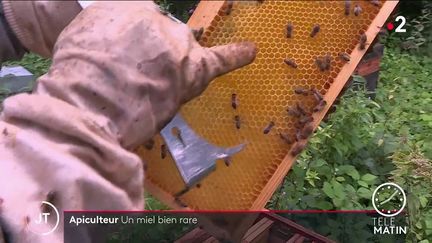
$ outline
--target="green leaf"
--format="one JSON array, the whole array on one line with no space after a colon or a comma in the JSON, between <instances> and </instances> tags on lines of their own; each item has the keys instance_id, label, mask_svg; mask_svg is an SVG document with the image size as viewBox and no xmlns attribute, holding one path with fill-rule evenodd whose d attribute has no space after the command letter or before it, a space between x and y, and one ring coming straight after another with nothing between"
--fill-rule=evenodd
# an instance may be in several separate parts
<instances>
[{"instance_id":1,"label":"green leaf","mask_svg":"<svg viewBox=\"0 0 432 243\"><path fill-rule=\"evenodd\" d=\"M326 164L327 164L325 160L323 159L315 159L317 160L313 160L311 163L311 166L314 167L320 167Z\"/></svg>"},{"instance_id":2,"label":"green leaf","mask_svg":"<svg viewBox=\"0 0 432 243\"><path fill-rule=\"evenodd\" d=\"M377 176L370 174L366 173L368 174L364 174L361 178L362 181L368 182L372 182L376 180Z\"/></svg>"},{"instance_id":3,"label":"green leaf","mask_svg":"<svg viewBox=\"0 0 432 243\"><path fill-rule=\"evenodd\" d=\"M345 180L345 178L343 177L336 177L336 180L340 182L346 181Z\"/></svg>"},{"instance_id":4,"label":"green leaf","mask_svg":"<svg viewBox=\"0 0 432 243\"><path fill-rule=\"evenodd\" d=\"M360 178L360 176L357 170L356 169L352 169L352 170L345 172L355 180L359 180Z\"/></svg>"},{"instance_id":5,"label":"green leaf","mask_svg":"<svg viewBox=\"0 0 432 243\"><path fill-rule=\"evenodd\" d=\"M360 197L367 199L371 199L372 197L372 191L368 189L362 187L360 188L359 188L357 192Z\"/></svg>"},{"instance_id":6,"label":"green leaf","mask_svg":"<svg viewBox=\"0 0 432 243\"><path fill-rule=\"evenodd\" d=\"M360 185L360 186L368 188L370 186L365 182L360 180L356 182Z\"/></svg>"},{"instance_id":7,"label":"green leaf","mask_svg":"<svg viewBox=\"0 0 432 243\"><path fill-rule=\"evenodd\" d=\"M324 182L323 189L324 193L329 197L332 198L336 197L335 196L332 186L331 187L330 183L326 182Z\"/></svg>"},{"instance_id":8,"label":"green leaf","mask_svg":"<svg viewBox=\"0 0 432 243\"><path fill-rule=\"evenodd\" d=\"M343 201L342 199L334 198L332 200L335 207L340 208L342 206L343 202Z\"/></svg>"},{"instance_id":9,"label":"green leaf","mask_svg":"<svg viewBox=\"0 0 432 243\"><path fill-rule=\"evenodd\" d=\"M432 121L432 115L424 114L423 114L419 116L421 120L426 121Z\"/></svg>"},{"instance_id":10,"label":"green leaf","mask_svg":"<svg viewBox=\"0 0 432 243\"><path fill-rule=\"evenodd\" d=\"M319 209L324 210L329 210L333 209L333 205L330 203L326 201L318 201L320 202L316 203L316 205Z\"/></svg>"},{"instance_id":11,"label":"green leaf","mask_svg":"<svg viewBox=\"0 0 432 243\"><path fill-rule=\"evenodd\" d=\"M422 207L426 207L427 203L428 203L428 199L424 196L420 196L419 199L420 203Z\"/></svg>"},{"instance_id":12,"label":"green leaf","mask_svg":"<svg viewBox=\"0 0 432 243\"><path fill-rule=\"evenodd\" d=\"M426 221L425 219L425 224L427 229L432 229L432 219L427 219Z\"/></svg>"},{"instance_id":13,"label":"green leaf","mask_svg":"<svg viewBox=\"0 0 432 243\"><path fill-rule=\"evenodd\" d=\"M378 145L379 148L383 143L385 141L383 139L379 139L377 143Z\"/></svg>"},{"instance_id":14,"label":"green leaf","mask_svg":"<svg viewBox=\"0 0 432 243\"><path fill-rule=\"evenodd\" d=\"M333 188L334 192L334 195L340 199L345 199L346 195L345 190L344 192L344 187L340 183L335 180L333 180L332 183Z\"/></svg>"},{"instance_id":15,"label":"green leaf","mask_svg":"<svg viewBox=\"0 0 432 243\"><path fill-rule=\"evenodd\" d=\"M315 182L312 180L307 180L310 185L314 187L315 187Z\"/></svg>"},{"instance_id":16,"label":"green leaf","mask_svg":"<svg viewBox=\"0 0 432 243\"><path fill-rule=\"evenodd\" d=\"M338 174L347 174L347 172L349 172L353 170L356 170L354 166L350 165L340 165L342 166L338 166L336 169Z\"/></svg>"}]
</instances>

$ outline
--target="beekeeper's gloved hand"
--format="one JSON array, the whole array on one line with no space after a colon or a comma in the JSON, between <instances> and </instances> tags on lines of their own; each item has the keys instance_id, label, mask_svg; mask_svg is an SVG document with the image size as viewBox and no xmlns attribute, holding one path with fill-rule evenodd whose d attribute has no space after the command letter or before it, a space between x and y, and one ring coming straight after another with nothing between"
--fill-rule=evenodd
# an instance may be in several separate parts
<instances>
[{"instance_id":1,"label":"beekeeper's gloved hand","mask_svg":"<svg viewBox=\"0 0 432 243\"><path fill-rule=\"evenodd\" d=\"M53 62L47 74L39 78L35 93L17 95L4 101L0 124L0 213L3 229L18 242L49 242L62 241L62 222L54 234L41 237L28 230L35 226L33 222L40 212L40 201L50 199L59 210L130 210L143 208L143 171L142 160L129 150L149 139L173 117L181 105L201 93L214 77L251 63L256 55L255 45L249 43L204 49L195 40L189 28L184 24L178 23L163 15L154 3L145 2L96 2L81 12L61 33L54 47ZM56 222L50 221L51 228Z\"/></svg>"}]
</instances>

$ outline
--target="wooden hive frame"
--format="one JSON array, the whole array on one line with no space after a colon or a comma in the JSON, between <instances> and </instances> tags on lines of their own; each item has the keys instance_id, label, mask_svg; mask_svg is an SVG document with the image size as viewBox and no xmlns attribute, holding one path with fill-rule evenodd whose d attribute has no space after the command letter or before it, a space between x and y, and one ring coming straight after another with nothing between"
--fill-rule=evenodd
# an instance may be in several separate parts
<instances>
[{"instance_id":1,"label":"wooden hive frame","mask_svg":"<svg viewBox=\"0 0 432 243\"><path fill-rule=\"evenodd\" d=\"M249 210L262 210L292 166L296 158L289 151L270 179L265 185ZM323 98L331 104L336 99L346 83L368 49L360 50L357 45L353 50L351 54L351 60L345 65L341 69L330 88ZM197 29L202 27L206 28L210 26L214 18L224 5L225 1L201 1L198 5L194 13L188 22L189 27ZM365 33L370 43L375 38L398 3L398 1L385 1L379 12L370 25ZM173 209L186 209L178 207L180 206L175 202L175 198L170 194L164 191L154 184L149 180L145 180L145 187L147 191ZM323 111L318 113L314 114L314 126L316 129L330 107L328 104Z\"/></svg>"}]
</instances>

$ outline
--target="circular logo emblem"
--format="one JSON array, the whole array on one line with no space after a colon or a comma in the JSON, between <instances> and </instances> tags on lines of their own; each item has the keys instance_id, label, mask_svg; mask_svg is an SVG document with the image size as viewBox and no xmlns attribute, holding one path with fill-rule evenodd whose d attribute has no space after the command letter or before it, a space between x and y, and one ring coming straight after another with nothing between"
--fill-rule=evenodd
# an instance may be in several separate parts
<instances>
[{"instance_id":1,"label":"circular logo emblem","mask_svg":"<svg viewBox=\"0 0 432 243\"><path fill-rule=\"evenodd\" d=\"M40 212L39 214L34 216L33 221L32 219L29 223L29 230L34 233L36 234L43 235L47 235L55 231L57 228L59 224L60 220L60 216L58 211L56 207L51 203L46 201L42 201L41 204L45 207L51 208L50 212L44 213L45 212ZM52 228L49 223L52 219L53 218L55 218L55 224Z\"/></svg>"},{"instance_id":2,"label":"circular logo emblem","mask_svg":"<svg viewBox=\"0 0 432 243\"><path fill-rule=\"evenodd\" d=\"M406 205L406 195L402 188L398 185L394 183L385 183L378 186L374 191L372 197L372 203L375 210L381 215L387 217L392 217L397 215L402 212Z\"/></svg>"}]
</instances>

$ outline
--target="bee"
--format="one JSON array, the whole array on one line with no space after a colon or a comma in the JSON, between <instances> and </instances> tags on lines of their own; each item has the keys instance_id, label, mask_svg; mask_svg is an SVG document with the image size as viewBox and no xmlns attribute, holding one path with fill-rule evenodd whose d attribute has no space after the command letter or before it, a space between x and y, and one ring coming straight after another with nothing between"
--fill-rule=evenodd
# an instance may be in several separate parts
<instances>
[{"instance_id":1,"label":"bee","mask_svg":"<svg viewBox=\"0 0 432 243\"><path fill-rule=\"evenodd\" d=\"M294 68L297 68L298 67L296 63L293 59L287 59L289 58L285 59L284 58L285 65L286 63L289 67L290 66Z\"/></svg>"},{"instance_id":2,"label":"bee","mask_svg":"<svg viewBox=\"0 0 432 243\"><path fill-rule=\"evenodd\" d=\"M297 110L300 114L305 116L306 114L307 116L307 113L305 109L302 104L301 104L297 102L296 104L296 108Z\"/></svg>"},{"instance_id":3,"label":"bee","mask_svg":"<svg viewBox=\"0 0 432 243\"><path fill-rule=\"evenodd\" d=\"M182 136L181 131L182 130L176 129L175 128L174 132L177 138L182 144L183 146L187 146L186 145Z\"/></svg>"},{"instance_id":4,"label":"bee","mask_svg":"<svg viewBox=\"0 0 432 243\"><path fill-rule=\"evenodd\" d=\"M292 38L292 35L294 27L292 23L288 23L286 27L286 34L287 32L286 37L288 38Z\"/></svg>"},{"instance_id":5,"label":"bee","mask_svg":"<svg viewBox=\"0 0 432 243\"><path fill-rule=\"evenodd\" d=\"M330 54L326 54L323 58L323 61L325 66L325 70L330 70L331 66L331 64L332 58Z\"/></svg>"},{"instance_id":6,"label":"bee","mask_svg":"<svg viewBox=\"0 0 432 243\"><path fill-rule=\"evenodd\" d=\"M305 139L307 138L313 133L314 129L313 124L311 123L307 124L301 131L300 138Z\"/></svg>"},{"instance_id":7,"label":"bee","mask_svg":"<svg viewBox=\"0 0 432 243\"><path fill-rule=\"evenodd\" d=\"M271 120L267 126L263 131L264 134L268 134L274 126L276 124L272 121Z\"/></svg>"},{"instance_id":8,"label":"bee","mask_svg":"<svg viewBox=\"0 0 432 243\"><path fill-rule=\"evenodd\" d=\"M226 166L229 167L231 165L232 161L231 157L229 156L225 157L223 159Z\"/></svg>"},{"instance_id":9,"label":"bee","mask_svg":"<svg viewBox=\"0 0 432 243\"><path fill-rule=\"evenodd\" d=\"M289 107L287 110L288 114L291 116L296 117L300 117L302 115L297 109Z\"/></svg>"},{"instance_id":10,"label":"bee","mask_svg":"<svg viewBox=\"0 0 432 243\"><path fill-rule=\"evenodd\" d=\"M325 100L321 100L318 104L318 105L314 107L313 112L317 112L322 111L325 107L327 103Z\"/></svg>"},{"instance_id":11,"label":"bee","mask_svg":"<svg viewBox=\"0 0 432 243\"><path fill-rule=\"evenodd\" d=\"M46 197L45 201L48 202L52 204L56 201L57 195L54 191L49 191L46 196ZM53 209L50 206L45 203L42 203L40 206L41 211L44 213L48 213Z\"/></svg>"},{"instance_id":12,"label":"bee","mask_svg":"<svg viewBox=\"0 0 432 243\"><path fill-rule=\"evenodd\" d=\"M144 145L144 146L147 150L151 150L154 146L154 142L155 143L153 139L151 139L147 141Z\"/></svg>"},{"instance_id":13,"label":"bee","mask_svg":"<svg viewBox=\"0 0 432 243\"><path fill-rule=\"evenodd\" d=\"M339 52L339 57L343 60L347 62L351 61L350 60L350 55L345 52L341 52L340 54Z\"/></svg>"},{"instance_id":14,"label":"bee","mask_svg":"<svg viewBox=\"0 0 432 243\"><path fill-rule=\"evenodd\" d=\"M318 56L315 60L315 64L316 64L320 71L324 71L326 70L326 66L325 62L320 58Z\"/></svg>"},{"instance_id":15,"label":"bee","mask_svg":"<svg viewBox=\"0 0 432 243\"><path fill-rule=\"evenodd\" d=\"M232 0L228 0L227 2L227 6L225 11L225 15L228 15L226 16L230 15L233 7L234 2Z\"/></svg>"},{"instance_id":16,"label":"bee","mask_svg":"<svg viewBox=\"0 0 432 243\"><path fill-rule=\"evenodd\" d=\"M300 118L298 122L302 125L312 122L314 119L312 116L302 116L304 117Z\"/></svg>"},{"instance_id":17,"label":"bee","mask_svg":"<svg viewBox=\"0 0 432 243\"><path fill-rule=\"evenodd\" d=\"M362 9L359 5L355 5L354 10L354 14L355 16L359 16L362 11Z\"/></svg>"},{"instance_id":18,"label":"bee","mask_svg":"<svg viewBox=\"0 0 432 243\"><path fill-rule=\"evenodd\" d=\"M297 142L303 139L301 136L301 128L297 128L296 130L295 141L297 141Z\"/></svg>"},{"instance_id":19,"label":"bee","mask_svg":"<svg viewBox=\"0 0 432 243\"><path fill-rule=\"evenodd\" d=\"M309 93L306 89L302 88L298 87L300 88L296 88L294 91L295 93L300 95L301 94L305 96L309 95Z\"/></svg>"},{"instance_id":20,"label":"bee","mask_svg":"<svg viewBox=\"0 0 432 243\"><path fill-rule=\"evenodd\" d=\"M381 4L379 0L371 0L370 3L373 4L373 5L378 7L382 5Z\"/></svg>"},{"instance_id":21,"label":"bee","mask_svg":"<svg viewBox=\"0 0 432 243\"><path fill-rule=\"evenodd\" d=\"M234 117L235 123L235 125L237 129L240 129L241 125L240 117L237 115Z\"/></svg>"},{"instance_id":22,"label":"bee","mask_svg":"<svg viewBox=\"0 0 432 243\"><path fill-rule=\"evenodd\" d=\"M177 198L179 198L188 192L189 192L189 187L185 187L185 188L173 195Z\"/></svg>"},{"instance_id":23,"label":"bee","mask_svg":"<svg viewBox=\"0 0 432 243\"><path fill-rule=\"evenodd\" d=\"M305 142L301 142L303 143L296 143L293 148L292 147L291 154L292 156L296 156L302 152L306 146L308 144Z\"/></svg>"},{"instance_id":24,"label":"bee","mask_svg":"<svg viewBox=\"0 0 432 243\"><path fill-rule=\"evenodd\" d=\"M292 138L289 137L289 135L283 133L279 133L280 138L288 144L292 144L294 142Z\"/></svg>"},{"instance_id":25,"label":"bee","mask_svg":"<svg viewBox=\"0 0 432 243\"><path fill-rule=\"evenodd\" d=\"M168 15L170 13L167 9L160 7L159 9L160 13L164 15Z\"/></svg>"},{"instance_id":26,"label":"bee","mask_svg":"<svg viewBox=\"0 0 432 243\"><path fill-rule=\"evenodd\" d=\"M192 32L197 42L198 41L200 40L202 35L204 31L204 28L202 27L198 29L192 29Z\"/></svg>"},{"instance_id":27,"label":"bee","mask_svg":"<svg viewBox=\"0 0 432 243\"><path fill-rule=\"evenodd\" d=\"M364 50L366 48L367 36L364 32L362 35L361 33L359 44L360 44L359 47L360 50Z\"/></svg>"},{"instance_id":28,"label":"bee","mask_svg":"<svg viewBox=\"0 0 432 243\"><path fill-rule=\"evenodd\" d=\"M316 24L315 24L312 29L310 36L311 38L312 36L312 38L316 36L320 30L320 25Z\"/></svg>"},{"instance_id":29,"label":"bee","mask_svg":"<svg viewBox=\"0 0 432 243\"><path fill-rule=\"evenodd\" d=\"M318 102L319 102L324 99L323 98L323 97L319 91L315 88L313 88L312 90L311 88L312 94L313 92L314 97L317 101Z\"/></svg>"},{"instance_id":30,"label":"bee","mask_svg":"<svg viewBox=\"0 0 432 243\"><path fill-rule=\"evenodd\" d=\"M188 206L177 197L175 197L175 200L174 200L176 204L180 206L181 207L185 208Z\"/></svg>"},{"instance_id":31,"label":"bee","mask_svg":"<svg viewBox=\"0 0 432 243\"><path fill-rule=\"evenodd\" d=\"M350 13L351 2L350 0L346 0L345 3L345 14L347 17Z\"/></svg>"},{"instance_id":32,"label":"bee","mask_svg":"<svg viewBox=\"0 0 432 243\"><path fill-rule=\"evenodd\" d=\"M167 148L165 144L162 144L160 148L161 148L161 158L164 159L166 157L167 153Z\"/></svg>"},{"instance_id":33,"label":"bee","mask_svg":"<svg viewBox=\"0 0 432 243\"><path fill-rule=\"evenodd\" d=\"M381 30L377 33L380 35L387 35L388 33L389 32L385 29L384 28L380 29Z\"/></svg>"},{"instance_id":34,"label":"bee","mask_svg":"<svg viewBox=\"0 0 432 243\"><path fill-rule=\"evenodd\" d=\"M302 129L304 125L305 124L299 123L301 122L296 122L295 124L294 122L294 127L297 129Z\"/></svg>"},{"instance_id":35,"label":"bee","mask_svg":"<svg viewBox=\"0 0 432 243\"><path fill-rule=\"evenodd\" d=\"M236 109L238 105L238 103L237 96L234 92L231 97L231 105L233 109Z\"/></svg>"}]
</instances>

